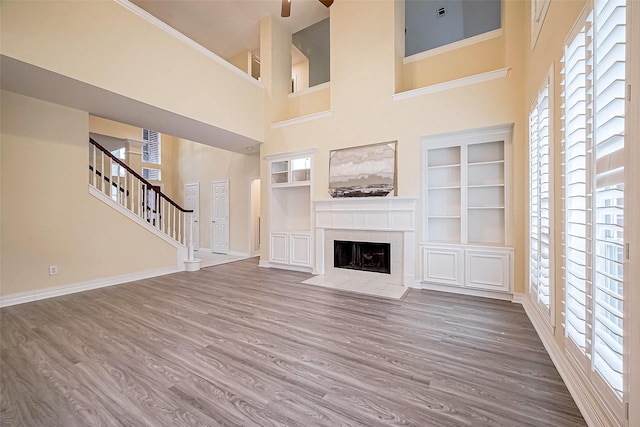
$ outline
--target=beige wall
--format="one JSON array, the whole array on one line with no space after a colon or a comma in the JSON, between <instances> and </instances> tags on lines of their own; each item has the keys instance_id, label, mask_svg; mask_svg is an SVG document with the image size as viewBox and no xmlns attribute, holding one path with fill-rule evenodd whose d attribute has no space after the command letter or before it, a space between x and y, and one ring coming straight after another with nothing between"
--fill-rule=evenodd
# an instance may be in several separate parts
<instances>
[{"instance_id":1,"label":"beige wall","mask_svg":"<svg viewBox=\"0 0 640 427\"><path fill-rule=\"evenodd\" d=\"M88 185L88 113L78 111L3 91L1 96L2 112L1 145L2 218L1 239L2 263L0 295L4 296L54 287L81 283L98 279L177 266L177 250L89 194ZM56 264L60 272L55 276L48 276L48 267Z\"/></svg>"},{"instance_id":2,"label":"beige wall","mask_svg":"<svg viewBox=\"0 0 640 427\"><path fill-rule=\"evenodd\" d=\"M199 183L200 191L199 205L200 209L200 248L211 248L211 187L212 181L229 180L229 251L250 254L250 243L251 179L260 175L260 164L258 154L246 155L231 152L186 140L178 139L177 144L178 149L177 182L178 201L182 204L184 200L184 184Z\"/></svg>"},{"instance_id":3,"label":"beige wall","mask_svg":"<svg viewBox=\"0 0 640 427\"><path fill-rule=\"evenodd\" d=\"M0 47L2 54L162 109L261 141L263 137L264 111L263 88L192 48L113 1L18 1L2 1L1 31L2 43Z\"/></svg>"},{"instance_id":4,"label":"beige wall","mask_svg":"<svg viewBox=\"0 0 640 427\"><path fill-rule=\"evenodd\" d=\"M506 2L504 35L499 38L501 53L505 57L504 66L512 68L505 78L395 102L392 97L396 90L396 75L399 69L396 50L403 44L397 42L396 26L400 19L394 15L404 11L389 0L368 3L363 9L360 2L335 2L331 11L331 39L341 41L332 45L330 102L331 116L267 131L265 143L262 147L261 156L308 148L317 148L314 167L315 180L313 197L317 199L327 198L329 150L333 149L394 140L398 140L398 196L420 198L421 188L420 146L422 136L510 123L514 123L513 154L514 165L520 164L527 150L526 129L522 93L524 72L523 51L526 41L523 25L525 2ZM515 289L521 293L524 288L524 210L525 196L521 193L525 179L520 170L514 177L511 219L516 256ZM441 74L459 77L460 61L456 58L449 61L437 58ZM263 222L263 243L267 235L268 200L263 196L262 212ZM268 170L264 159L262 165L263 194L267 194ZM491 56L487 58L482 71L494 68L495 58ZM282 67L276 62L287 60L274 55L271 59L274 70ZM262 259L268 259L268 246L262 245ZM263 79L266 86L275 92L279 87ZM266 79L268 63L263 62L263 75ZM352 24L359 21L358 31L354 31ZM278 37L266 43L278 43ZM483 55L478 55L477 61L483 61ZM484 46L478 44L477 49L484 50ZM273 70L270 75L278 75Z\"/></svg>"},{"instance_id":5,"label":"beige wall","mask_svg":"<svg viewBox=\"0 0 640 427\"><path fill-rule=\"evenodd\" d=\"M249 69L251 57L251 51L242 51L234 56L226 59L230 63L245 73L249 73Z\"/></svg>"}]
</instances>

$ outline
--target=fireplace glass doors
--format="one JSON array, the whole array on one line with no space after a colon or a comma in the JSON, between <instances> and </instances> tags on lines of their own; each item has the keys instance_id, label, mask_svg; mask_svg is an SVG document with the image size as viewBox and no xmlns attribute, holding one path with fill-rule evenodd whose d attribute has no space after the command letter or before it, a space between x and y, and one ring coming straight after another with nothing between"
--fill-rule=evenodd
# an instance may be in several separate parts
<instances>
[{"instance_id":1,"label":"fireplace glass doors","mask_svg":"<svg viewBox=\"0 0 640 427\"><path fill-rule=\"evenodd\" d=\"M390 263L390 244L386 243L381 243L359 242L334 240L334 267L347 269L367 271L380 273L391 274Z\"/></svg>"}]
</instances>

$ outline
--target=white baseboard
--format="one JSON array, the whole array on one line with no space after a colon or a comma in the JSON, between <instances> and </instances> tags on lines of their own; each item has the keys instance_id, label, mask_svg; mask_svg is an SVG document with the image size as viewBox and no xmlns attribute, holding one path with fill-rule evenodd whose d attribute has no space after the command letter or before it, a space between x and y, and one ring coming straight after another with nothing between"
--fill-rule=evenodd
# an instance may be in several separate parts
<instances>
[{"instance_id":1,"label":"white baseboard","mask_svg":"<svg viewBox=\"0 0 640 427\"><path fill-rule=\"evenodd\" d=\"M210 253L212 249L204 247L200 247L196 250L193 251L199 252L203 252Z\"/></svg>"},{"instance_id":2,"label":"white baseboard","mask_svg":"<svg viewBox=\"0 0 640 427\"><path fill-rule=\"evenodd\" d=\"M89 290L112 286L130 282L174 273L184 271L184 265L182 268L176 267L171 267L128 274L93 280L85 282L38 290L19 293L5 296L0 298L0 307L4 307L51 298L70 294Z\"/></svg>"},{"instance_id":3,"label":"white baseboard","mask_svg":"<svg viewBox=\"0 0 640 427\"><path fill-rule=\"evenodd\" d=\"M294 266L286 264L282 264L267 262L269 261L260 260L258 266L265 268L274 268L287 270L314 274L312 267L304 267Z\"/></svg>"},{"instance_id":4,"label":"white baseboard","mask_svg":"<svg viewBox=\"0 0 640 427\"><path fill-rule=\"evenodd\" d=\"M519 294L524 309L542 342L546 350L573 398L588 426L593 427L606 427L623 426L617 422L615 417L606 413L605 404L601 404L597 392L583 374L570 361L566 353L556 342L548 325L526 294Z\"/></svg>"},{"instance_id":5,"label":"white baseboard","mask_svg":"<svg viewBox=\"0 0 640 427\"><path fill-rule=\"evenodd\" d=\"M420 289L421 288L419 280L415 279L416 278L412 275L405 275L403 279L403 286L410 288Z\"/></svg>"},{"instance_id":6,"label":"white baseboard","mask_svg":"<svg viewBox=\"0 0 640 427\"><path fill-rule=\"evenodd\" d=\"M526 294L522 293L518 293L514 292L512 298L511 302L514 303L523 305L526 297Z\"/></svg>"},{"instance_id":7,"label":"white baseboard","mask_svg":"<svg viewBox=\"0 0 640 427\"><path fill-rule=\"evenodd\" d=\"M259 264L259 267L267 268L271 268L271 266L269 262L267 261L260 260L258 266Z\"/></svg>"},{"instance_id":8,"label":"white baseboard","mask_svg":"<svg viewBox=\"0 0 640 427\"><path fill-rule=\"evenodd\" d=\"M512 301L512 293L480 290L444 285L435 284L426 282L418 282L413 288L439 291L463 295L482 297L494 299Z\"/></svg>"},{"instance_id":9,"label":"white baseboard","mask_svg":"<svg viewBox=\"0 0 640 427\"><path fill-rule=\"evenodd\" d=\"M230 256L235 256L248 258L249 257L249 253L245 252L233 251L229 251L228 254Z\"/></svg>"}]
</instances>

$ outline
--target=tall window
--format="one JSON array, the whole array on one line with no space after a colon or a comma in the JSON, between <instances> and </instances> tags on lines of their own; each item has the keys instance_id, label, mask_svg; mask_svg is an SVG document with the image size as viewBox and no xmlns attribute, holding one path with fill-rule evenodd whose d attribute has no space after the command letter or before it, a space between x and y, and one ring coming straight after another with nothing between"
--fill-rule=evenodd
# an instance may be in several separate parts
<instances>
[{"instance_id":1,"label":"tall window","mask_svg":"<svg viewBox=\"0 0 640 427\"><path fill-rule=\"evenodd\" d=\"M565 332L569 348L573 350L596 386L613 402L621 405L624 387L623 350L623 293L625 282L623 273L624 245L625 83L626 5L624 0L596 1L565 47L563 81L564 230L565 250Z\"/></svg>"},{"instance_id":2,"label":"tall window","mask_svg":"<svg viewBox=\"0 0 640 427\"><path fill-rule=\"evenodd\" d=\"M147 163L160 164L161 162L161 145L160 134L154 131L143 129L142 132L142 138L145 143L142 148L142 161Z\"/></svg>"},{"instance_id":3,"label":"tall window","mask_svg":"<svg viewBox=\"0 0 640 427\"><path fill-rule=\"evenodd\" d=\"M529 118L530 202L529 210L530 214L529 285L532 297L544 313L549 321L553 324L552 296L552 272L551 263L552 239L550 231L551 217L551 180L550 159L551 155L550 130L550 89L551 71L547 76L544 84L532 106Z\"/></svg>"}]
</instances>

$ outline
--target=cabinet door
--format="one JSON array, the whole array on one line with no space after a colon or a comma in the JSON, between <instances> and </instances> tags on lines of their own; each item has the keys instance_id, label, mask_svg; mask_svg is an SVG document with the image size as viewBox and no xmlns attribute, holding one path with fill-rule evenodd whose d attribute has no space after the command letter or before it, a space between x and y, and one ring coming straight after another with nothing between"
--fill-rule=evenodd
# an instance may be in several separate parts
<instances>
[{"instance_id":1,"label":"cabinet door","mask_svg":"<svg viewBox=\"0 0 640 427\"><path fill-rule=\"evenodd\" d=\"M463 252L462 250L450 248L422 248L422 280L430 283L457 286L464 286Z\"/></svg>"},{"instance_id":2,"label":"cabinet door","mask_svg":"<svg viewBox=\"0 0 640 427\"><path fill-rule=\"evenodd\" d=\"M280 263L288 263L288 233L270 233L270 261Z\"/></svg>"},{"instance_id":3,"label":"cabinet door","mask_svg":"<svg viewBox=\"0 0 640 427\"><path fill-rule=\"evenodd\" d=\"M495 252L475 250L467 250L465 255L466 271L466 280L465 287L497 291L510 291L510 266L511 258L509 253L505 252Z\"/></svg>"},{"instance_id":4,"label":"cabinet door","mask_svg":"<svg viewBox=\"0 0 640 427\"><path fill-rule=\"evenodd\" d=\"M291 233L290 240L291 247L290 252L291 256L290 261L291 265L306 266L311 266L311 259L310 255L311 249L311 242L310 235L303 233Z\"/></svg>"}]
</instances>

